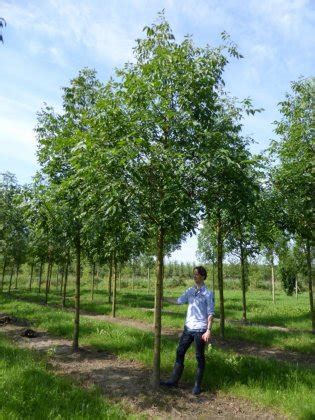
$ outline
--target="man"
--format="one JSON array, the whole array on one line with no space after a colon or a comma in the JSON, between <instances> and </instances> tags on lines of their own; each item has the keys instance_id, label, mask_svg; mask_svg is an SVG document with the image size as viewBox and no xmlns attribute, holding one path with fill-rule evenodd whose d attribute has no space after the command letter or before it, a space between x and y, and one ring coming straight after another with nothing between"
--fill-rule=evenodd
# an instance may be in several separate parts
<instances>
[{"instance_id":1,"label":"man","mask_svg":"<svg viewBox=\"0 0 315 420\"><path fill-rule=\"evenodd\" d=\"M196 351L197 367L195 379L195 384L192 392L195 396L201 393L201 384L205 366L205 347L211 337L211 333L214 311L214 296L213 291L208 290L204 283L207 276L206 268L200 266L194 268L194 276L195 286L190 288L181 296L176 300L174 299L164 298L165 302L181 304L188 303L188 307L184 330L180 339L176 354L176 360L173 371L170 377L167 381L161 381L161 384L169 387L176 387L184 369L184 360L186 352L194 341Z\"/></svg>"}]
</instances>

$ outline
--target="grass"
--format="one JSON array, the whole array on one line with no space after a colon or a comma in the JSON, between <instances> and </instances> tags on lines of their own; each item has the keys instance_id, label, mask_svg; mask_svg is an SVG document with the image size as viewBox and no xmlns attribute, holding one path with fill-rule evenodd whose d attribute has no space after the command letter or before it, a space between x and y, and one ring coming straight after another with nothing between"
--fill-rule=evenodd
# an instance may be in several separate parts
<instances>
[{"instance_id":1,"label":"grass","mask_svg":"<svg viewBox=\"0 0 315 420\"><path fill-rule=\"evenodd\" d=\"M250 322L258 325L244 325L227 322L226 333L227 338L250 341L269 347L272 347L309 354L314 353L315 343L315 337L310 331L311 324L310 320L308 294L303 292L297 299L293 296L287 296L279 290L276 295L276 304L272 303L270 292L261 290L250 290L247 294L248 318ZM152 310L154 303L154 297L152 292L148 294L146 288L139 288L135 290L124 288L117 292L117 316L141 321L153 324L153 314ZM104 285L96 290L92 302L88 283L83 282L81 294L81 309L99 314L111 315L111 306L108 302L108 298ZM163 316L163 327L182 328L185 319L186 305L175 305L165 304ZM225 290L225 311L227 320L240 320L242 312L241 292L236 290ZM43 302L44 292L40 294L35 291L29 292L25 287L12 292L13 296L19 296L39 302ZM166 288L164 296L177 297L186 289L182 287L174 289ZM53 286L49 298L49 303L60 304L61 300L60 295ZM269 325L289 328L294 331L284 331L262 328L258 326ZM73 282L71 281L67 291L69 296L74 296ZM67 300L67 307L74 307L73 297ZM218 321L214 327L214 334L218 334Z\"/></svg>"},{"instance_id":2,"label":"grass","mask_svg":"<svg viewBox=\"0 0 315 420\"><path fill-rule=\"evenodd\" d=\"M244 397L260 405L273 407L290 414L295 418L309 420L315 416L314 388L315 382L315 371L294 365L256 358L248 356L238 356L230 352L213 349L207 353L207 368L204 381L205 387L212 390ZM124 359L140 361L148 367L152 367L153 334L137 330L81 317L80 343L111 352ZM15 300L0 294L0 304L3 311L19 317L29 319L35 327L39 327L49 331L50 334L65 337L72 339L73 314L52 308ZM164 374L172 368L177 342L163 336L162 343L161 363ZM195 369L195 359L193 351L188 351L183 379L192 383Z\"/></svg>"},{"instance_id":3,"label":"grass","mask_svg":"<svg viewBox=\"0 0 315 420\"><path fill-rule=\"evenodd\" d=\"M48 364L48 358L31 351L15 347L0 332L0 418L5 420L12 419L109 419L121 419L128 418L128 415L121 406L112 404L102 396L97 388L82 389L69 379L59 377L53 374Z\"/></svg>"}]
</instances>

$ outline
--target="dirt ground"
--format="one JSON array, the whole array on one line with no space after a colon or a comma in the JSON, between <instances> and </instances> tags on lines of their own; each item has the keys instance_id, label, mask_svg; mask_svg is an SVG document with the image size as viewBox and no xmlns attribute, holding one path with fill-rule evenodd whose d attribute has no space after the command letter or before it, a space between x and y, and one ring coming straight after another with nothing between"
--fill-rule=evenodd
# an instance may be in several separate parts
<instances>
[{"instance_id":1,"label":"dirt ground","mask_svg":"<svg viewBox=\"0 0 315 420\"><path fill-rule=\"evenodd\" d=\"M149 380L152 372L138 362L122 360L112 354L87 347L82 347L78 353L72 353L71 341L50 336L44 331L36 331L37 335L33 338L24 337L20 335L27 328L27 322L12 319L8 322L0 323L0 330L20 347L27 348L47 353L50 357L50 363L56 373L72 377L83 387L88 387L94 384L100 388L104 395L114 402L122 403L130 412L156 419L177 419L181 418L218 419L287 419L283 415L267 409L258 407L245 400L228 396L205 389L203 393L196 397L191 394L192 384L183 384L177 389L166 390L161 387L158 392L151 392Z\"/></svg>"}]
</instances>

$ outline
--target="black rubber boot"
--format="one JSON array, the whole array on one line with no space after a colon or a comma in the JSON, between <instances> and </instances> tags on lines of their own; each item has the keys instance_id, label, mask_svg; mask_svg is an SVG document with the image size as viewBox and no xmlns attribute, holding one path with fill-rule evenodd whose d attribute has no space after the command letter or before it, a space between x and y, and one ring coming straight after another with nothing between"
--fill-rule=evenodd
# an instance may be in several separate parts
<instances>
[{"instance_id":1,"label":"black rubber boot","mask_svg":"<svg viewBox=\"0 0 315 420\"><path fill-rule=\"evenodd\" d=\"M178 386L178 382L182 374L184 367L185 366L178 363L175 363L172 374L171 374L170 378L166 381L160 381L160 385L171 387L176 387Z\"/></svg>"},{"instance_id":2,"label":"black rubber boot","mask_svg":"<svg viewBox=\"0 0 315 420\"><path fill-rule=\"evenodd\" d=\"M204 370L204 369L197 368L195 379L195 384L193 389L192 392L193 395L199 395L201 392L201 384L203 376Z\"/></svg>"}]
</instances>

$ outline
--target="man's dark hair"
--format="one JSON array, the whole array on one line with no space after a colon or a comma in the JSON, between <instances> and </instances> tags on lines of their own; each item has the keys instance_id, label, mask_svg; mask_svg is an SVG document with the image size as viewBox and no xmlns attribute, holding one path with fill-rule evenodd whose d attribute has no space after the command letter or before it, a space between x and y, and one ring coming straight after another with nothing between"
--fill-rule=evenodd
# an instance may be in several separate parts
<instances>
[{"instance_id":1,"label":"man's dark hair","mask_svg":"<svg viewBox=\"0 0 315 420\"><path fill-rule=\"evenodd\" d=\"M197 270L199 274L203 276L205 280L207 277L207 273L206 269L202 266L197 266L193 268L195 269L193 270Z\"/></svg>"}]
</instances>

